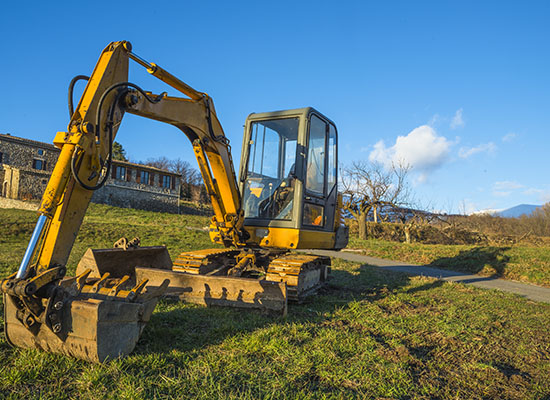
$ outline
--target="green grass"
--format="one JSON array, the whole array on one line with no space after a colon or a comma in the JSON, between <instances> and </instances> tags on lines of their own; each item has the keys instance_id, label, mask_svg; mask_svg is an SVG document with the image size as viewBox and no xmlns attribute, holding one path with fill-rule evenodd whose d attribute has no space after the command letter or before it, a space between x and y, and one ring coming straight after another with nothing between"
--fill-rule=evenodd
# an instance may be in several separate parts
<instances>
[{"instance_id":1,"label":"green grass","mask_svg":"<svg viewBox=\"0 0 550 400\"><path fill-rule=\"evenodd\" d=\"M203 307L164 300L157 307L133 354L126 358L99 365L34 350L9 348L2 334L0 338L0 398L51 399L169 399L173 398L206 399L347 399L351 398L444 399L542 399L550 397L550 339L547 334L550 323L550 305L531 302L510 294L381 271L372 267L334 260L332 280L318 295L302 304L290 304L287 318L268 316L252 311ZM203 227L208 222L206 217L173 216L93 205L70 258L75 264L88 245L109 246L121 235L141 234L144 244L168 243L173 256L182 250L211 246L206 232L187 230L185 226ZM3 275L16 269L36 218L33 212L0 210L0 261Z\"/></svg>"},{"instance_id":2,"label":"green grass","mask_svg":"<svg viewBox=\"0 0 550 400\"><path fill-rule=\"evenodd\" d=\"M550 248L524 245L498 246L452 245L438 245L414 243L410 244L386 241L377 239L362 240L351 236L348 248L354 248L361 249L364 254L371 256L407 262L452 270L533 283L543 286L550 286Z\"/></svg>"},{"instance_id":3,"label":"green grass","mask_svg":"<svg viewBox=\"0 0 550 400\"><path fill-rule=\"evenodd\" d=\"M97 248L112 248L114 242L125 235L129 240L136 236L140 237L142 246L161 245L166 245L173 258L183 251L213 247L218 247L209 241L208 233L199 229L209 226L209 217L193 215L179 215L113 207L95 204L91 204L85 217L79 233L77 237L67 265L69 274L74 273L78 262L88 247ZM31 211L7 209L0 209L0 246L3 253L0 257L0 274L5 274L15 271L22 257L35 225L37 217L36 213Z\"/></svg>"}]
</instances>

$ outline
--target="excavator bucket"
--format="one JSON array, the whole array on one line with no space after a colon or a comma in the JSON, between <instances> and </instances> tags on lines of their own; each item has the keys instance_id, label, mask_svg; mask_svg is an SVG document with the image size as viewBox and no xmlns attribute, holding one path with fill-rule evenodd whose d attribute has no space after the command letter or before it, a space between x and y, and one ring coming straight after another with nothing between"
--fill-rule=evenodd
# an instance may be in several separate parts
<instances>
[{"instance_id":1,"label":"excavator bucket","mask_svg":"<svg viewBox=\"0 0 550 400\"><path fill-rule=\"evenodd\" d=\"M130 275L119 279L110 279L108 272L100 278L89 278L90 269L76 277L63 279L56 285L50 288L51 294L46 300L30 296L21 296L9 294L10 290L4 291L5 336L11 345L26 348L37 348L42 350L66 355L94 362L100 362L125 356L132 352L159 299L168 286L168 280L153 290L145 288L146 280L133 285ZM9 286L9 280L4 280L3 287L7 281Z\"/></svg>"},{"instance_id":2,"label":"excavator bucket","mask_svg":"<svg viewBox=\"0 0 550 400\"><path fill-rule=\"evenodd\" d=\"M88 250L79 264L76 277L62 279L65 269L61 267L52 268L27 279L17 279L15 274L0 282L4 298L5 332L8 342L15 346L26 348L37 348L45 351L63 354L94 362L100 362L128 355L134 348L159 299L166 291L169 281L164 281L154 287L147 286L147 280L136 280L134 266L140 265L170 268L171 262L165 247L137 248L132 252L118 248L106 250Z\"/></svg>"},{"instance_id":3,"label":"excavator bucket","mask_svg":"<svg viewBox=\"0 0 550 400\"><path fill-rule=\"evenodd\" d=\"M100 362L125 356L132 352L157 303L157 299L151 299L144 302L128 302L108 300L77 298L65 302L64 309L61 319L62 325L66 330L62 336L42 325L35 334L25 327L17 317L18 309L8 295L4 295L5 334L10 345L26 348L37 348L42 350L66 355L94 362Z\"/></svg>"}]
</instances>

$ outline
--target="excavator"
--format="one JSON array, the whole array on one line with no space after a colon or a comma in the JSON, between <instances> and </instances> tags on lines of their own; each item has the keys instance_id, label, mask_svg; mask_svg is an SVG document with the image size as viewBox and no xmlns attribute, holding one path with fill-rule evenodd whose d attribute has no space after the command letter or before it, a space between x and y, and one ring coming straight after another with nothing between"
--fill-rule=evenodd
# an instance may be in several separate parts
<instances>
[{"instance_id":1,"label":"excavator","mask_svg":"<svg viewBox=\"0 0 550 400\"><path fill-rule=\"evenodd\" d=\"M5 335L10 344L25 348L35 348L97 362L125 356L132 352L160 297L169 296L199 304L253 308L285 314L288 300L299 301L317 290L330 274L330 258L291 251L305 249L341 249L347 245L348 234L339 214L341 198L337 190L337 132L335 123L313 108L249 114L245 124L239 175L234 170L229 141L222 130L211 96L194 89L164 69L137 56L128 41L111 42L103 51L91 76L76 76L69 86L70 121L67 130L56 134L53 142L61 151L40 203L37 222L17 272L0 281L4 302ZM172 260L165 246L139 246L139 240L120 239L112 249L88 249L78 264L75 277L66 277L68 258L94 191L104 186L110 174L115 137L125 112L173 125L183 132L191 142L213 211L209 229L210 239L222 248L184 252ZM183 94L179 97L151 93L128 81L129 61L140 64L152 75ZM73 90L78 79L88 81L77 106L73 109Z\"/></svg>"}]
</instances>

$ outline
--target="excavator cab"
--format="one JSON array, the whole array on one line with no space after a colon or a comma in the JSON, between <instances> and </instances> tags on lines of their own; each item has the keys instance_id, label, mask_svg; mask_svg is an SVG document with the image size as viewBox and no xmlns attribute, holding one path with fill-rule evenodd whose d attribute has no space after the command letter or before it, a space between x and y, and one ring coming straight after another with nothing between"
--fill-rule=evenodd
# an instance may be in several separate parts
<instances>
[{"instance_id":1,"label":"excavator cab","mask_svg":"<svg viewBox=\"0 0 550 400\"><path fill-rule=\"evenodd\" d=\"M310 107L305 108L273 112L250 114L245 125L240 172L240 188L245 219L245 228L250 235L250 241L264 247L271 247L291 249L310 248L342 249L347 243L347 235L340 223L337 183L337 129L333 122L315 109Z\"/></svg>"}]
</instances>

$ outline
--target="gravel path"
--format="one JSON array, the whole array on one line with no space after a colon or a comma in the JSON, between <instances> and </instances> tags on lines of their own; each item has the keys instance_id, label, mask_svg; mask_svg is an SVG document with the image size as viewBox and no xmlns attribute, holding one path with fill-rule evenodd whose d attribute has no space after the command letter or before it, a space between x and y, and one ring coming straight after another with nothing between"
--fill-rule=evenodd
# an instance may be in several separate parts
<instances>
[{"instance_id":1,"label":"gravel path","mask_svg":"<svg viewBox=\"0 0 550 400\"><path fill-rule=\"evenodd\" d=\"M496 278L492 277L488 277L429 267L416 265L408 263L377 258L350 252L342 251L318 250L303 250L309 254L324 255L350 261L369 265L396 272L400 272L412 275L426 276L448 281L470 284L477 287L488 289L495 289L520 295L534 301L550 303L550 288L541 287L530 284Z\"/></svg>"}]
</instances>

